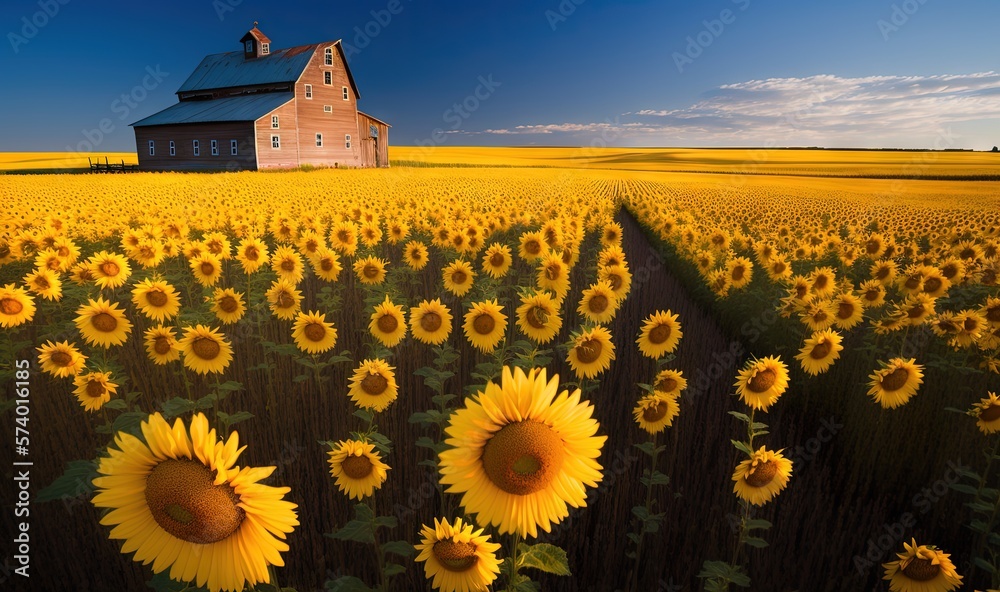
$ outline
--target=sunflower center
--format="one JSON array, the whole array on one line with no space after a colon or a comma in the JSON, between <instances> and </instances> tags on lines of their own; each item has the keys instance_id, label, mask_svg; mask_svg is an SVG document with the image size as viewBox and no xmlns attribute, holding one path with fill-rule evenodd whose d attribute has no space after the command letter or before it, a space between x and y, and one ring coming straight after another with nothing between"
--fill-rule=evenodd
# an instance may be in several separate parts
<instances>
[{"instance_id":1,"label":"sunflower center","mask_svg":"<svg viewBox=\"0 0 1000 592\"><path fill-rule=\"evenodd\" d=\"M496 321L490 314L479 314L473 322L474 331L481 335L488 335L496 328Z\"/></svg>"},{"instance_id":2,"label":"sunflower center","mask_svg":"<svg viewBox=\"0 0 1000 592\"><path fill-rule=\"evenodd\" d=\"M161 307L168 303L168 298L162 290L155 289L147 292L146 295L146 299L149 304L155 307Z\"/></svg>"},{"instance_id":3,"label":"sunflower center","mask_svg":"<svg viewBox=\"0 0 1000 592\"><path fill-rule=\"evenodd\" d=\"M824 275L820 275L815 278L813 285L814 290L821 290L825 289L828 283L828 278Z\"/></svg>"},{"instance_id":4,"label":"sunflower center","mask_svg":"<svg viewBox=\"0 0 1000 592\"><path fill-rule=\"evenodd\" d=\"M902 571L909 579L922 582L933 580L940 573L941 569L939 565L933 564L931 560L918 557L914 557Z\"/></svg>"},{"instance_id":5,"label":"sunflower center","mask_svg":"<svg viewBox=\"0 0 1000 592\"><path fill-rule=\"evenodd\" d=\"M229 295L225 295L218 303L219 308L224 312L229 313L234 313L238 308L238 302L233 296Z\"/></svg>"},{"instance_id":6,"label":"sunflower center","mask_svg":"<svg viewBox=\"0 0 1000 592\"><path fill-rule=\"evenodd\" d=\"M917 288L920 284L921 280L922 279L920 275L912 275L907 278L904 284L907 289L913 290Z\"/></svg>"},{"instance_id":7,"label":"sunflower center","mask_svg":"<svg viewBox=\"0 0 1000 592\"><path fill-rule=\"evenodd\" d=\"M828 318L827 313L821 309L817 310L813 316L813 320L818 323L823 322Z\"/></svg>"},{"instance_id":8,"label":"sunflower center","mask_svg":"<svg viewBox=\"0 0 1000 592\"><path fill-rule=\"evenodd\" d=\"M214 265L210 262L203 262L200 266L201 274L208 276L213 275L215 271Z\"/></svg>"},{"instance_id":9,"label":"sunflower center","mask_svg":"<svg viewBox=\"0 0 1000 592\"><path fill-rule=\"evenodd\" d=\"M671 333L671 326L664 324L659 324L649 332L649 341L655 345L661 344L667 341Z\"/></svg>"},{"instance_id":10,"label":"sunflower center","mask_svg":"<svg viewBox=\"0 0 1000 592\"><path fill-rule=\"evenodd\" d=\"M339 230L337 234L338 240L344 243L349 242L350 236L349 232L345 230Z\"/></svg>"},{"instance_id":11,"label":"sunflower center","mask_svg":"<svg viewBox=\"0 0 1000 592\"><path fill-rule=\"evenodd\" d=\"M786 263L778 261L780 262L775 262L772 266L772 271L776 274L780 274L784 272L786 268Z\"/></svg>"},{"instance_id":12,"label":"sunflower center","mask_svg":"<svg viewBox=\"0 0 1000 592\"><path fill-rule=\"evenodd\" d=\"M370 374L361 381L361 387L369 396L377 396L383 394L388 387L388 380L380 374Z\"/></svg>"},{"instance_id":13,"label":"sunflower center","mask_svg":"<svg viewBox=\"0 0 1000 592\"><path fill-rule=\"evenodd\" d=\"M762 487L770 483L778 472L778 464L772 461L765 461L757 463L756 467L751 468L751 472L748 473L745 478L747 484L753 487Z\"/></svg>"},{"instance_id":14,"label":"sunflower center","mask_svg":"<svg viewBox=\"0 0 1000 592\"><path fill-rule=\"evenodd\" d=\"M496 267L502 267L505 260L503 254L498 252L499 253L494 253L491 257L489 261L491 266Z\"/></svg>"},{"instance_id":15,"label":"sunflower center","mask_svg":"<svg viewBox=\"0 0 1000 592\"><path fill-rule=\"evenodd\" d=\"M734 281L738 281L743 279L745 273L745 269L743 265L738 265L733 268L731 276Z\"/></svg>"},{"instance_id":16,"label":"sunflower center","mask_svg":"<svg viewBox=\"0 0 1000 592\"><path fill-rule=\"evenodd\" d=\"M995 421L1000 418L1000 405L996 405L994 404L984 410L980 411L979 419L985 422L991 422Z\"/></svg>"},{"instance_id":17,"label":"sunflower center","mask_svg":"<svg viewBox=\"0 0 1000 592\"><path fill-rule=\"evenodd\" d=\"M102 332L112 332L117 328L118 323L114 316L105 312L101 312L93 317L91 320L93 327Z\"/></svg>"},{"instance_id":18,"label":"sunflower center","mask_svg":"<svg viewBox=\"0 0 1000 592\"><path fill-rule=\"evenodd\" d=\"M440 315L433 311L429 311L424 313L419 322L422 329L430 333L437 331L442 325L442 319Z\"/></svg>"},{"instance_id":19,"label":"sunflower center","mask_svg":"<svg viewBox=\"0 0 1000 592\"><path fill-rule=\"evenodd\" d=\"M364 267L363 271L363 275L367 278L372 279L378 276L379 272L378 268L375 265L369 264Z\"/></svg>"},{"instance_id":20,"label":"sunflower center","mask_svg":"<svg viewBox=\"0 0 1000 592\"><path fill-rule=\"evenodd\" d=\"M73 360L72 356L68 353L64 351L56 351L50 355L50 360L60 367L66 367L70 365Z\"/></svg>"},{"instance_id":21,"label":"sunflower center","mask_svg":"<svg viewBox=\"0 0 1000 592\"><path fill-rule=\"evenodd\" d=\"M526 495L543 489L555 479L561 469L565 455L563 441L551 427L533 420L526 420L506 425L490 438L483 449L482 459L484 470L495 486L508 493L518 495Z\"/></svg>"},{"instance_id":22,"label":"sunflower center","mask_svg":"<svg viewBox=\"0 0 1000 592\"><path fill-rule=\"evenodd\" d=\"M553 281L559 278L561 274L561 267L557 265L548 265L545 270L545 274L548 280Z\"/></svg>"},{"instance_id":23,"label":"sunflower center","mask_svg":"<svg viewBox=\"0 0 1000 592\"><path fill-rule=\"evenodd\" d=\"M460 271L456 271L451 274L451 279L454 284L462 284L466 282L467 276L466 272Z\"/></svg>"},{"instance_id":24,"label":"sunflower center","mask_svg":"<svg viewBox=\"0 0 1000 592\"><path fill-rule=\"evenodd\" d=\"M880 295L881 295L881 291L876 288L871 288L866 291L865 295L865 299L871 302L877 301Z\"/></svg>"},{"instance_id":25,"label":"sunflower center","mask_svg":"<svg viewBox=\"0 0 1000 592\"><path fill-rule=\"evenodd\" d=\"M824 340L815 344L809 354L812 359L819 360L825 359L829 354L832 348L832 344Z\"/></svg>"},{"instance_id":26,"label":"sunflower center","mask_svg":"<svg viewBox=\"0 0 1000 592\"><path fill-rule=\"evenodd\" d=\"M655 383L655 390L668 393L673 391L678 386L678 382L672 377L667 377Z\"/></svg>"},{"instance_id":27,"label":"sunflower center","mask_svg":"<svg viewBox=\"0 0 1000 592\"><path fill-rule=\"evenodd\" d=\"M191 346L192 351L200 358L204 360L214 360L221 352L221 348L218 342L211 338L207 337L199 337L194 340Z\"/></svg>"},{"instance_id":28,"label":"sunflower center","mask_svg":"<svg viewBox=\"0 0 1000 592\"><path fill-rule=\"evenodd\" d=\"M392 314L384 314L378 319L377 324L380 331L387 334L392 333L397 329L399 324L397 319Z\"/></svg>"},{"instance_id":29,"label":"sunflower center","mask_svg":"<svg viewBox=\"0 0 1000 592\"><path fill-rule=\"evenodd\" d=\"M186 541L198 544L209 544L225 539L237 530L245 517L245 511L237 506L239 498L228 484L214 485L213 471L198 461L169 459L158 464L146 478L145 499L155 521L171 535Z\"/></svg>"},{"instance_id":30,"label":"sunflower center","mask_svg":"<svg viewBox=\"0 0 1000 592\"><path fill-rule=\"evenodd\" d=\"M476 553L477 548L475 544L470 542L464 543L458 543L451 539L443 539L433 544L433 554L438 561L445 569L455 572L462 572L466 571L474 566L478 560Z\"/></svg>"},{"instance_id":31,"label":"sunflower center","mask_svg":"<svg viewBox=\"0 0 1000 592\"><path fill-rule=\"evenodd\" d=\"M959 257L963 259L972 259L976 257L976 253L974 249L970 248L965 248L959 252Z\"/></svg>"},{"instance_id":32,"label":"sunflower center","mask_svg":"<svg viewBox=\"0 0 1000 592\"><path fill-rule=\"evenodd\" d=\"M896 391L903 387L906 383L910 373L904 368L896 368L894 371L882 377L880 383L882 389L886 391Z\"/></svg>"},{"instance_id":33,"label":"sunflower center","mask_svg":"<svg viewBox=\"0 0 1000 592\"><path fill-rule=\"evenodd\" d=\"M978 327L978 323L977 319L973 318L966 318L963 324L964 327L967 332L974 332Z\"/></svg>"},{"instance_id":34,"label":"sunflower center","mask_svg":"<svg viewBox=\"0 0 1000 592\"><path fill-rule=\"evenodd\" d=\"M10 315L17 315L24 309L23 304L14 298L3 298L0 302L0 310L3 314Z\"/></svg>"},{"instance_id":35,"label":"sunflower center","mask_svg":"<svg viewBox=\"0 0 1000 592\"><path fill-rule=\"evenodd\" d=\"M748 389L755 393L762 393L767 391L774 385L777 380L777 373L768 367L755 373L753 377L748 381L747 386Z\"/></svg>"},{"instance_id":36,"label":"sunflower center","mask_svg":"<svg viewBox=\"0 0 1000 592\"><path fill-rule=\"evenodd\" d=\"M50 285L47 279L43 276L39 276L35 278L35 283L37 287L41 290L48 289Z\"/></svg>"},{"instance_id":37,"label":"sunflower center","mask_svg":"<svg viewBox=\"0 0 1000 592\"><path fill-rule=\"evenodd\" d=\"M327 258L322 260L320 265L322 270L328 272L333 269L333 261Z\"/></svg>"},{"instance_id":38,"label":"sunflower center","mask_svg":"<svg viewBox=\"0 0 1000 592\"><path fill-rule=\"evenodd\" d=\"M540 243L536 240L532 239L525 243L525 251L531 255L536 255L540 253L541 249Z\"/></svg>"},{"instance_id":39,"label":"sunflower center","mask_svg":"<svg viewBox=\"0 0 1000 592\"><path fill-rule=\"evenodd\" d=\"M100 265L101 272L108 276L116 276L120 271L119 265L113 262L105 262Z\"/></svg>"},{"instance_id":40,"label":"sunflower center","mask_svg":"<svg viewBox=\"0 0 1000 592\"><path fill-rule=\"evenodd\" d=\"M575 347L578 360L586 365L594 362L599 359L603 349L603 345L599 340L593 339L589 339Z\"/></svg>"},{"instance_id":41,"label":"sunflower center","mask_svg":"<svg viewBox=\"0 0 1000 592\"><path fill-rule=\"evenodd\" d=\"M156 353L160 355L165 355L171 351L171 345L168 338L164 336L158 336L155 340L153 348Z\"/></svg>"},{"instance_id":42,"label":"sunflower center","mask_svg":"<svg viewBox=\"0 0 1000 592\"><path fill-rule=\"evenodd\" d=\"M923 288L924 292L933 293L940 289L942 285L941 279L936 277L932 277L925 280Z\"/></svg>"},{"instance_id":43,"label":"sunflower center","mask_svg":"<svg viewBox=\"0 0 1000 592\"><path fill-rule=\"evenodd\" d=\"M291 295L287 292L281 292L276 299L276 303L279 308L290 308L295 304L294 300Z\"/></svg>"},{"instance_id":44,"label":"sunflower center","mask_svg":"<svg viewBox=\"0 0 1000 592\"><path fill-rule=\"evenodd\" d=\"M990 322L1000 322L1000 305L994 306L987 309L985 316Z\"/></svg>"},{"instance_id":45,"label":"sunflower center","mask_svg":"<svg viewBox=\"0 0 1000 592\"><path fill-rule=\"evenodd\" d=\"M249 261L254 261L258 260L259 256L259 251L257 247L251 246L246 249L244 253L245 258Z\"/></svg>"},{"instance_id":46,"label":"sunflower center","mask_svg":"<svg viewBox=\"0 0 1000 592\"><path fill-rule=\"evenodd\" d=\"M350 478L359 480L367 478L373 471L374 467L370 459L364 455L357 456L349 455L342 462L341 467L344 473Z\"/></svg>"},{"instance_id":47,"label":"sunflower center","mask_svg":"<svg viewBox=\"0 0 1000 592\"><path fill-rule=\"evenodd\" d=\"M838 311L837 316L841 319L848 319L854 314L855 308L853 304L845 302L841 302L838 307Z\"/></svg>"},{"instance_id":48,"label":"sunflower center","mask_svg":"<svg viewBox=\"0 0 1000 592\"><path fill-rule=\"evenodd\" d=\"M588 307L591 312L597 314L603 313L609 306L608 298L600 293L592 297L588 302Z\"/></svg>"},{"instance_id":49,"label":"sunflower center","mask_svg":"<svg viewBox=\"0 0 1000 592\"><path fill-rule=\"evenodd\" d=\"M866 251L868 254L872 254L876 253L880 250L881 246L880 242L876 240L870 240L866 242Z\"/></svg>"},{"instance_id":50,"label":"sunflower center","mask_svg":"<svg viewBox=\"0 0 1000 592\"><path fill-rule=\"evenodd\" d=\"M668 411L668 404L664 401L660 401L654 406L646 407L643 411L643 418L646 422L655 423L665 417Z\"/></svg>"},{"instance_id":51,"label":"sunflower center","mask_svg":"<svg viewBox=\"0 0 1000 592\"><path fill-rule=\"evenodd\" d=\"M312 341L319 342L325 338L326 334L326 330L324 326L317 323L311 323L304 327L303 332L306 337Z\"/></svg>"},{"instance_id":52,"label":"sunflower center","mask_svg":"<svg viewBox=\"0 0 1000 592\"><path fill-rule=\"evenodd\" d=\"M295 268L295 262L290 259L284 259L280 265L281 269L286 272L292 272Z\"/></svg>"},{"instance_id":53,"label":"sunflower center","mask_svg":"<svg viewBox=\"0 0 1000 592\"><path fill-rule=\"evenodd\" d=\"M410 252L409 256L412 260L417 261L421 260L422 259L422 255L420 251L416 249L415 249Z\"/></svg>"},{"instance_id":54,"label":"sunflower center","mask_svg":"<svg viewBox=\"0 0 1000 592\"><path fill-rule=\"evenodd\" d=\"M545 319L548 314L547 311L540 307L534 306L526 313L526 321L532 328L539 329L545 328Z\"/></svg>"},{"instance_id":55,"label":"sunflower center","mask_svg":"<svg viewBox=\"0 0 1000 592\"><path fill-rule=\"evenodd\" d=\"M620 275L616 274L610 274L607 278L611 285L612 291L617 291L623 284L623 279Z\"/></svg>"},{"instance_id":56,"label":"sunflower center","mask_svg":"<svg viewBox=\"0 0 1000 592\"><path fill-rule=\"evenodd\" d=\"M86 388L86 392L88 396L94 398L101 397L106 391L104 385L99 381L92 380L88 382Z\"/></svg>"}]
</instances>

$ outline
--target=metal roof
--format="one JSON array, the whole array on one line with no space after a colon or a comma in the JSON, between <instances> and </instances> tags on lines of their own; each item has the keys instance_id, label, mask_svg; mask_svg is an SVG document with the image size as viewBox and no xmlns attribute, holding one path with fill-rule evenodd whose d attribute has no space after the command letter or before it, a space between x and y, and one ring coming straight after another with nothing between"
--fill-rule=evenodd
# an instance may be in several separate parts
<instances>
[{"instance_id":1,"label":"metal roof","mask_svg":"<svg viewBox=\"0 0 1000 592\"><path fill-rule=\"evenodd\" d=\"M372 116L359 110L357 113L361 116L367 117L367 118L387 126L388 127L392 127L391 125L386 122Z\"/></svg>"},{"instance_id":2,"label":"metal roof","mask_svg":"<svg viewBox=\"0 0 1000 592\"><path fill-rule=\"evenodd\" d=\"M178 93L192 91L289 82L295 82L305 69L315 50L321 44L313 44L272 51L269 55L246 60L243 51L231 52L206 56L179 89Z\"/></svg>"},{"instance_id":3,"label":"metal roof","mask_svg":"<svg viewBox=\"0 0 1000 592\"><path fill-rule=\"evenodd\" d=\"M293 93L284 92L282 93L265 93L243 96L210 100L197 100L183 101L157 113L131 124L134 128L159 125L219 122L254 121L293 99Z\"/></svg>"}]
</instances>

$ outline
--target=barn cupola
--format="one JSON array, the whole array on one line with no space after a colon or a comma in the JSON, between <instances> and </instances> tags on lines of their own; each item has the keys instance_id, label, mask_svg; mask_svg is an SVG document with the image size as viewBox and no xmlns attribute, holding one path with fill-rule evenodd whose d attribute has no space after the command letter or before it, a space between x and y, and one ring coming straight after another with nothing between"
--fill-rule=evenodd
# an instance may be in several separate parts
<instances>
[{"instance_id":1,"label":"barn cupola","mask_svg":"<svg viewBox=\"0 0 1000 592\"><path fill-rule=\"evenodd\" d=\"M257 27L258 23L255 21L252 29L245 34L241 41L244 48L244 58L247 60L254 59L269 55L270 51L270 39L261 32Z\"/></svg>"}]
</instances>

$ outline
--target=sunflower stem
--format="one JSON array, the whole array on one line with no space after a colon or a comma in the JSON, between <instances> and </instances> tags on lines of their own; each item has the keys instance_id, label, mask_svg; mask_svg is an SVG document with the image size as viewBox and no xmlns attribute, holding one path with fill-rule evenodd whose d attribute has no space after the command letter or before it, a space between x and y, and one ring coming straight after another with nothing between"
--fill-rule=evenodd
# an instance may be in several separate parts
<instances>
[{"instance_id":1,"label":"sunflower stem","mask_svg":"<svg viewBox=\"0 0 1000 592\"><path fill-rule=\"evenodd\" d=\"M652 497L653 489L653 476L657 469L657 462L659 454L659 447L657 446L658 432L650 435L650 441L652 445L651 466L646 491L646 496L644 506L648 517L652 510L653 501ZM636 544L635 559L635 569L632 575L632 591L637 592L640 579L640 575L641 556L643 548L644 536L646 530L644 521L640 521L639 527L638 540Z\"/></svg>"},{"instance_id":2,"label":"sunflower stem","mask_svg":"<svg viewBox=\"0 0 1000 592\"><path fill-rule=\"evenodd\" d=\"M509 592L514 592L516 588L512 587L516 584L519 569L518 562L518 550L521 540L520 532L515 530L511 537L510 562L510 572L508 576L508 580L506 590Z\"/></svg>"},{"instance_id":3,"label":"sunflower stem","mask_svg":"<svg viewBox=\"0 0 1000 592\"><path fill-rule=\"evenodd\" d=\"M379 543L377 534L379 526L377 519L378 517L374 495L367 497L367 500L372 512L372 534L374 541L375 552L378 564L379 576L378 574L379 582L378 590L381 592L388 592L387 583L385 577L385 560L384 553Z\"/></svg>"}]
</instances>

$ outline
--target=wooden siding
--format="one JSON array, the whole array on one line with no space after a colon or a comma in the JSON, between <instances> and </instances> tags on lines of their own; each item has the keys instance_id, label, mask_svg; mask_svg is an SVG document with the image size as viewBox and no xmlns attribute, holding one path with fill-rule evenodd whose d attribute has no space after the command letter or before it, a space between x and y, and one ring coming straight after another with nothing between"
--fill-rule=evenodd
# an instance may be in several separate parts
<instances>
[{"instance_id":1,"label":"wooden siding","mask_svg":"<svg viewBox=\"0 0 1000 592\"><path fill-rule=\"evenodd\" d=\"M371 167L389 167L388 150L388 138L389 130L388 125L363 113L359 112L358 117L359 124L358 145L361 155L362 166ZM377 137L371 137L371 126L375 126Z\"/></svg>"},{"instance_id":2,"label":"wooden siding","mask_svg":"<svg viewBox=\"0 0 1000 592\"><path fill-rule=\"evenodd\" d=\"M137 150L140 170L149 171L178 170L230 170L255 169L254 134L251 122L221 122L219 123L167 125L135 128ZM211 140L219 141L219 156L211 156ZM230 150L231 140L238 140L238 156L232 156ZM193 156L193 140L200 141L200 156ZM175 141L176 156L169 156L169 141ZM149 140L155 141L155 155L150 157L148 144Z\"/></svg>"},{"instance_id":3,"label":"wooden siding","mask_svg":"<svg viewBox=\"0 0 1000 592\"><path fill-rule=\"evenodd\" d=\"M347 69L333 43L318 46L295 86L297 117L299 128L299 163L320 166L341 166L356 167L363 166L358 148L358 123L356 98L347 75ZM332 48L333 66L325 65L325 48ZM312 99L305 99L305 84L312 84ZM316 147L316 133L323 134L323 147ZM325 85L325 72L331 72L332 85ZM351 137L351 148L346 148L345 137L348 133ZM343 87L347 87L348 100L343 99ZM323 109L327 105L333 107L329 113Z\"/></svg>"},{"instance_id":4,"label":"wooden siding","mask_svg":"<svg viewBox=\"0 0 1000 592\"><path fill-rule=\"evenodd\" d=\"M293 168L300 165L296 104L300 99L293 99L292 101L269 113L255 122L257 137L258 168L262 169L275 168ZM272 148L271 135L278 134L280 138L280 149ZM272 115L277 115L279 119L279 130L272 129Z\"/></svg>"}]
</instances>

